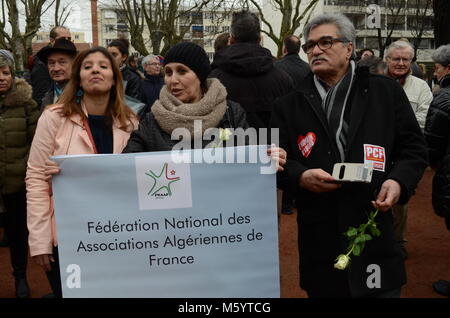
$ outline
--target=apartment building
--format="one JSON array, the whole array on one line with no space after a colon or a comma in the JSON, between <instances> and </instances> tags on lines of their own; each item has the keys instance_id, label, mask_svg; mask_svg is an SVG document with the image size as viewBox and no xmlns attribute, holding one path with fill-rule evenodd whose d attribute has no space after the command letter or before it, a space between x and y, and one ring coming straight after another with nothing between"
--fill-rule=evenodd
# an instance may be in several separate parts
<instances>
[{"instance_id":1,"label":"apartment building","mask_svg":"<svg viewBox=\"0 0 450 318\"><path fill-rule=\"evenodd\" d=\"M183 39L187 41L191 41L203 47L212 61L214 53L214 41L216 36L224 32L229 32L230 28L232 12L223 10L214 10L206 8L199 12L192 11L184 13L180 13L179 18L177 22L180 33L184 33ZM125 14L119 10L109 7L99 7L98 12L98 23L99 45L106 46L113 40L121 37L129 39L127 22ZM149 30L144 28L143 37L149 52L152 52ZM131 54L139 55L132 47Z\"/></svg>"},{"instance_id":2,"label":"apartment building","mask_svg":"<svg viewBox=\"0 0 450 318\"><path fill-rule=\"evenodd\" d=\"M364 48L378 49L378 33L377 29L370 29L367 23L367 19L370 14L366 11L369 4L379 4L381 11L381 33L384 41L387 31L394 29L391 37L392 41L402 38L408 38L411 44L416 36L417 28L416 18L417 12L417 0L394 1L376 0L319 0L311 16L312 17L327 12L339 12L344 14L349 17L354 24L357 32L357 36L355 45L357 50ZM425 17L422 21L424 26L417 56L419 62L431 62L431 53L434 48L433 17L433 12L431 7L426 12L422 9L419 9L419 14L425 13ZM281 14L274 10L270 0L263 0L263 12L278 33L281 22ZM274 42L265 36L265 46L271 50L272 54L276 55L277 50ZM392 13L392 11L396 12L400 3L405 4L399 11L398 15ZM302 35L304 24L294 33ZM310 1L302 1L301 10L303 10ZM420 0L420 8L422 8L426 0ZM268 27L263 24L263 29Z\"/></svg>"}]
</instances>

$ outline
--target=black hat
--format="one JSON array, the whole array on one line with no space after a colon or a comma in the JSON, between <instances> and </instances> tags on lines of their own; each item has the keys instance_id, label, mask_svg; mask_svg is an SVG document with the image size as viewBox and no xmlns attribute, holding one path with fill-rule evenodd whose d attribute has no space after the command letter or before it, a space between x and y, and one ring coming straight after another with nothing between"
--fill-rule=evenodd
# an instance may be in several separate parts
<instances>
[{"instance_id":1,"label":"black hat","mask_svg":"<svg viewBox=\"0 0 450 318\"><path fill-rule=\"evenodd\" d=\"M203 48L194 43L190 42L181 42L170 48L164 58L164 65L166 65L173 62L177 63L181 63L187 66L194 71L202 84L205 83L206 79L209 74L211 70L210 62L208 57L206 53Z\"/></svg>"},{"instance_id":2,"label":"black hat","mask_svg":"<svg viewBox=\"0 0 450 318\"><path fill-rule=\"evenodd\" d=\"M37 54L38 58L47 65L48 56L52 53L57 52L61 52L69 55L73 57L75 57L77 53L77 51L76 47L73 42L70 41L64 38L60 38L55 41L53 46L48 46L40 50Z\"/></svg>"}]
</instances>

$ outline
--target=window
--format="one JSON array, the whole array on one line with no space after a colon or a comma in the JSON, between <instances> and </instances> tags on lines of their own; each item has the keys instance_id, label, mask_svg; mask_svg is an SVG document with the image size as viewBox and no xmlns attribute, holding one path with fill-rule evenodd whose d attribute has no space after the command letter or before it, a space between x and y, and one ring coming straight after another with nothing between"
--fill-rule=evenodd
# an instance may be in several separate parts
<instances>
[{"instance_id":1,"label":"window","mask_svg":"<svg viewBox=\"0 0 450 318\"><path fill-rule=\"evenodd\" d=\"M110 10L106 10L105 12L104 10L104 18L107 19L112 19L116 18L116 14L115 12Z\"/></svg>"},{"instance_id":2,"label":"window","mask_svg":"<svg viewBox=\"0 0 450 318\"><path fill-rule=\"evenodd\" d=\"M203 16L202 12L193 12L192 15L192 24L201 24L199 25L203 24Z\"/></svg>"},{"instance_id":3,"label":"window","mask_svg":"<svg viewBox=\"0 0 450 318\"><path fill-rule=\"evenodd\" d=\"M77 33L75 36L76 41L77 40L79 40L79 35Z\"/></svg>"},{"instance_id":4,"label":"window","mask_svg":"<svg viewBox=\"0 0 450 318\"><path fill-rule=\"evenodd\" d=\"M180 34L185 34L189 33L190 27L188 26L180 26Z\"/></svg>"},{"instance_id":5,"label":"window","mask_svg":"<svg viewBox=\"0 0 450 318\"><path fill-rule=\"evenodd\" d=\"M120 32L127 32L128 30L128 26L125 24L117 24L117 31Z\"/></svg>"},{"instance_id":6,"label":"window","mask_svg":"<svg viewBox=\"0 0 450 318\"><path fill-rule=\"evenodd\" d=\"M105 31L106 33L110 32L114 32L115 30L114 25L112 25L106 24L105 27Z\"/></svg>"},{"instance_id":7,"label":"window","mask_svg":"<svg viewBox=\"0 0 450 318\"><path fill-rule=\"evenodd\" d=\"M230 26L222 26L222 33L229 32L230 32Z\"/></svg>"}]
</instances>

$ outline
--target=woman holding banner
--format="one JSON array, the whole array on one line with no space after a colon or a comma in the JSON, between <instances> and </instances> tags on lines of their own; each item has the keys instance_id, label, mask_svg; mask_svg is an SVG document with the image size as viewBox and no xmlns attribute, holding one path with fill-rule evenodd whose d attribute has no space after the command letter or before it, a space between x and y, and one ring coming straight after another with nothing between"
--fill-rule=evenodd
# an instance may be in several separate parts
<instances>
[{"instance_id":1,"label":"woman holding banner","mask_svg":"<svg viewBox=\"0 0 450 318\"><path fill-rule=\"evenodd\" d=\"M164 60L165 84L161 90L159 99L153 105L150 112L142 119L138 130L132 133L124 152L170 151L181 140L174 140L170 137L175 129L183 128L186 132L183 137L189 136L193 145L193 140L203 136L206 130L210 128L219 128L221 132L220 141L216 142L217 145L230 138L228 128L234 129L239 128L248 129L245 112L239 104L226 99L227 95L226 89L218 79L212 78L207 79L211 69L208 57L203 48L191 42L182 42L172 47L167 53ZM285 162L286 154L282 148L269 148L268 153L277 163L278 169L282 170L282 166ZM202 149L212 142L206 138L201 138ZM201 121L201 125L195 125L194 121Z\"/></svg>"},{"instance_id":2,"label":"woman holding banner","mask_svg":"<svg viewBox=\"0 0 450 318\"><path fill-rule=\"evenodd\" d=\"M51 164L49 157L55 155L110 153L121 153L127 142L132 131L137 128L138 122L134 114L124 103L124 91L121 73L114 59L105 48L93 48L80 53L73 63L71 78L60 98L60 104L47 107L40 117L30 151L26 180L30 253L36 262L44 268L55 296L62 297L58 259L57 242L52 197L51 182L47 167Z\"/></svg>"}]
</instances>

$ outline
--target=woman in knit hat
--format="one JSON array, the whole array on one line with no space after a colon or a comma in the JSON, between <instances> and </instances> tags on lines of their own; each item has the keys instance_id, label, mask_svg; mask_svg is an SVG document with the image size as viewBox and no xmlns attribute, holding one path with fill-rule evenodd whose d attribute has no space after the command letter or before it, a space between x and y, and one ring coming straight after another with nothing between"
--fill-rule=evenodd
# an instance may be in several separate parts
<instances>
[{"instance_id":1,"label":"woman in knit hat","mask_svg":"<svg viewBox=\"0 0 450 318\"><path fill-rule=\"evenodd\" d=\"M26 273L28 253L28 235L26 219L27 215L26 203L25 178L27 158L39 114L36 102L32 98L32 90L29 84L23 79L14 79L14 60L12 54L5 50L0 50L0 174L0 209L4 211L5 228L9 241L11 260L16 290L16 297L25 298L29 296L29 289L26 278Z\"/></svg>"},{"instance_id":2,"label":"woman in knit hat","mask_svg":"<svg viewBox=\"0 0 450 318\"><path fill-rule=\"evenodd\" d=\"M175 140L171 138L173 131L178 128L183 128L190 133L182 137L190 136L191 148L196 146L194 139L201 139L202 149L212 142L209 138L203 139L203 135L208 128L234 129L239 128L248 129L245 112L240 105L227 99L227 90L217 78L207 78L211 70L209 59L203 48L191 42L182 42L172 47L167 53L164 60L165 84L161 90L159 98L153 105L150 112L142 119L138 130L132 133L124 152L170 151L181 140ZM267 152L278 162L283 165L285 157L285 151L279 148L273 148ZM201 121L202 125L194 125L194 121ZM226 146L223 140L214 142Z\"/></svg>"}]
</instances>

